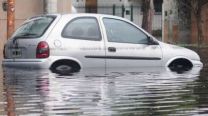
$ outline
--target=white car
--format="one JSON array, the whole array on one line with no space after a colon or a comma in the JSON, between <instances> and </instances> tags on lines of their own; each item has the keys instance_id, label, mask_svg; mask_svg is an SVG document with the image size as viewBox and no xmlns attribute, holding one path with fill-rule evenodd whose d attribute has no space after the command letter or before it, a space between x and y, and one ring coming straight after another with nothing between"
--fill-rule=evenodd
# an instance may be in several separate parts
<instances>
[{"instance_id":1,"label":"white car","mask_svg":"<svg viewBox=\"0 0 208 116\"><path fill-rule=\"evenodd\" d=\"M58 14L54 15L43 15L34 17L24 22L22 26L20 26L6 44L5 43L3 66L10 67L43 68L48 68L55 72L62 71L72 72L81 70L87 68L115 68L138 67L168 67L171 69L190 69L193 67L202 67L203 64L201 63L200 58L194 51L173 45L166 44L159 41L139 27L131 22L125 19L119 17L99 14L69 14L63 15Z\"/></svg>"}]
</instances>

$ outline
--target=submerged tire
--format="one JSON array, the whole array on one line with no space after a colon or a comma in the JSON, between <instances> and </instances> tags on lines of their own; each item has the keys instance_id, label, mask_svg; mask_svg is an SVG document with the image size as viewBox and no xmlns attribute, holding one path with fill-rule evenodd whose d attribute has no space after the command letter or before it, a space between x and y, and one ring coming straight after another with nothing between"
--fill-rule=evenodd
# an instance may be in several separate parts
<instances>
[{"instance_id":1,"label":"submerged tire","mask_svg":"<svg viewBox=\"0 0 208 116\"><path fill-rule=\"evenodd\" d=\"M59 61L55 63L51 66L50 70L54 73L60 74L64 75L62 74L68 74L76 72L79 72L80 68L80 66L76 63L72 61Z\"/></svg>"},{"instance_id":2,"label":"submerged tire","mask_svg":"<svg viewBox=\"0 0 208 116\"><path fill-rule=\"evenodd\" d=\"M192 69L193 65L189 60L185 59L178 59L176 60L175 60L171 63L170 63L168 67L169 67L171 71L180 72L188 71Z\"/></svg>"}]
</instances>

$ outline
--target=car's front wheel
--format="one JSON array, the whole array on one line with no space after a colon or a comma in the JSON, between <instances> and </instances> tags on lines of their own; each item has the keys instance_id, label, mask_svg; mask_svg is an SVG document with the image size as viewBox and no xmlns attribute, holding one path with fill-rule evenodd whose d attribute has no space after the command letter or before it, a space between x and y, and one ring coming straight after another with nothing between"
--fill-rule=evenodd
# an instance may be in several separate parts
<instances>
[{"instance_id":1,"label":"car's front wheel","mask_svg":"<svg viewBox=\"0 0 208 116\"><path fill-rule=\"evenodd\" d=\"M179 59L175 60L169 64L170 71L171 70L177 72L181 72L188 71L192 69L193 65L189 60L185 59Z\"/></svg>"}]
</instances>

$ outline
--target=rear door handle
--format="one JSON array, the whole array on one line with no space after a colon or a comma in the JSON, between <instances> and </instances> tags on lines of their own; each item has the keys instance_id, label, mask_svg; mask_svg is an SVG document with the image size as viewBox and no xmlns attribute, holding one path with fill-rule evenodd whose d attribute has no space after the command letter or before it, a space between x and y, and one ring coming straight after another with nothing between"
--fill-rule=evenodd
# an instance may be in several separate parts
<instances>
[{"instance_id":1,"label":"rear door handle","mask_svg":"<svg viewBox=\"0 0 208 116\"><path fill-rule=\"evenodd\" d=\"M108 51L111 52L116 52L116 48L114 47L108 47Z\"/></svg>"}]
</instances>

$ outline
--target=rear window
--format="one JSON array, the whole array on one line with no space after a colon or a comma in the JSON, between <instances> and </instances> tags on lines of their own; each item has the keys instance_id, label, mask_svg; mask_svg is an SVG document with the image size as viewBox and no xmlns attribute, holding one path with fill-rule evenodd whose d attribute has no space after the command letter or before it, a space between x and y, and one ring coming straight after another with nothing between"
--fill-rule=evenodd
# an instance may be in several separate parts
<instances>
[{"instance_id":1,"label":"rear window","mask_svg":"<svg viewBox=\"0 0 208 116\"><path fill-rule=\"evenodd\" d=\"M53 16L46 16L42 17L37 17L33 18L29 21L25 23L17 29L15 33L13 34L13 38L37 38L42 36L54 20L56 18Z\"/></svg>"}]
</instances>

